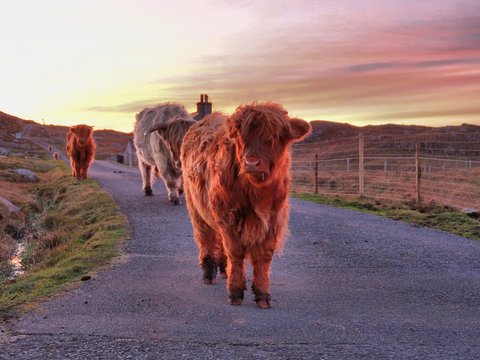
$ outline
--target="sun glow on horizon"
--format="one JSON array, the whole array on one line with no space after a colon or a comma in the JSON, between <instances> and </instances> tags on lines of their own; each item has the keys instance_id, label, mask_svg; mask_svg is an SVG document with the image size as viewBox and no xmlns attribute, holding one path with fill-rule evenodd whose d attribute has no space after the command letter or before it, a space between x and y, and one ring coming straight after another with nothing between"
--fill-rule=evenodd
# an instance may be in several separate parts
<instances>
[{"instance_id":1,"label":"sun glow on horizon","mask_svg":"<svg viewBox=\"0 0 480 360\"><path fill-rule=\"evenodd\" d=\"M480 124L480 108L477 95L480 91L480 49L478 38L480 31L480 2L466 0L461 5L454 1L422 2L393 0L389 2L344 0L317 2L303 0L302 5L288 0L259 2L239 1L232 5L219 0L160 2L146 0L102 1L18 0L2 7L3 16L0 25L0 111L26 119L57 125L92 124L98 129L108 128L126 132L132 131L136 113L145 107L168 101L180 102L193 112L200 93L208 93L216 110L230 113L241 103L256 101L278 101L294 116L310 120L327 120L358 125L390 123L438 126L466 123Z\"/></svg>"}]
</instances>

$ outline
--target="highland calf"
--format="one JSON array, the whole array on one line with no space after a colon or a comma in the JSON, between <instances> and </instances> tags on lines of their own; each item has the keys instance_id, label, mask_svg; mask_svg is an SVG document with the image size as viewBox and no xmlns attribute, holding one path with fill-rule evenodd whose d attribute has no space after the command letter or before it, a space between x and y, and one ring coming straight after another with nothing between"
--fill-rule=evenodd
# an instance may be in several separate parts
<instances>
[{"instance_id":1,"label":"highland calf","mask_svg":"<svg viewBox=\"0 0 480 360\"><path fill-rule=\"evenodd\" d=\"M136 120L134 132L134 141L139 161L139 167L141 172L143 189L145 195L152 195L153 178L153 174L162 178L167 189L168 193L168 199L171 203L176 205L180 204L180 196L183 191L183 185L181 164L180 157L180 146L187 129L196 122L190 118L188 113L182 105L174 103L161 104L154 108L147 108L136 115Z\"/></svg>"},{"instance_id":2,"label":"highland calf","mask_svg":"<svg viewBox=\"0 0 480 360\"><path fill-rule=\"evenodd\" d=\"M213 284L218 267L225 274L225 262L229 300L232 305L241 305L246 287L245 259L249 259L253 269L252 288L258 308L267 308L271 307L270 288L270 266L274 252L282 248L288 229L289 207L288 201L290 160L288 149L291 144L304 138L311 130L310 124L306 121L289 117L287 112L280 105L271 103L255 103L241 106L229 118L216 112L192 126L185 136L181 150L181 154L186 201L194 231L194 237L199 250L199 261L203 270L203 279L206 284Z\"/></svg>"},{"instance_id":3,"label":"highland calf","mask_svg":"<svg viewBox=\"0 0 480 360\"><path fill-rule=\"evenodd\" d=\"M70 160L72 171L72 175L78 179L86 179L89 168L94 159L96 149L96 145L93 136L93 127L85 125L78 125L70 128L67 134L66 143L67 141L66 152Z\"/></svg>"}]
</instances>

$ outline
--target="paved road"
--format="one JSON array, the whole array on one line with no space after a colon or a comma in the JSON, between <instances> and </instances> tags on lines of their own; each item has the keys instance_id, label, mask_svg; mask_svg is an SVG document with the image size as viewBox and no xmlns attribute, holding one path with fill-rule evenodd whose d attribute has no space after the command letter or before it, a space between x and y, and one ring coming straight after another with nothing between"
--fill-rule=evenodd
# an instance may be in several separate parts
<instances>
[{"instance_id":1,"label":"paved road","mask_svg":"<svg viewBox=\"0 0 480 360\"><path fill-rule=\"evenodd\" d=\"M207 359L279 358L332 359L366 358L473 359L480 357L480 243L440 232L355 212L291 199L291 234L283 255L275 258L272 273L272 310L261 310L256 307L252 295L247 293L243 306L228 306L224 279L213 286L204 286L185 205L170 206L161 182L156 184L154 197L143 197L138 172L132 169L116 174L117 165L96 161L91 173L114 197L128 217L132 228L132 237L125 250L128 255L111 269L101 272L69 293L45 302L38 311L22 316L0 340L0 359L170 359L174 358Z\"/></svg>"}]
</instances>

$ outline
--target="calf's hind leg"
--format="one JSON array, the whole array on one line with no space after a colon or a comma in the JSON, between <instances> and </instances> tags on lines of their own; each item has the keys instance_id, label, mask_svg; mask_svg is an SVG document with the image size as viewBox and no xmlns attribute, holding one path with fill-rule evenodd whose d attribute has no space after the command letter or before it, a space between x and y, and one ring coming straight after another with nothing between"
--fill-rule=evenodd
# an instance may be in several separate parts
<instances>
[{"instance_id":1,"label":"calf's hind leg","mask_svg":"<svg viewBox=\"0 0 480 360\"><path fill-rule=\"evenodd\" d=\"M178 205L181 204L180 200L180 196L179 189L181 186L181 174L179 175L170 171L173 171L165 165L161 163L162 159L156 159L157 166L155 169L155 175L161 177L167 190L169 202L174 205Z\"/></svg>"},{"instance_id":2,"label":"calf's hind leg","mask_svg":"<svg viewBox=\"0 0 480 360\"><path fill-rule=\"evenodd\" d=\"M153 195L152 186L152 178L151 173L152 167L146 163L142 161L139 161L139 168L141 173L142 179L143 190L145 195L149 196Z\"/></svg>"},{"instance_id":3,"label":"calf's hind leg","mask_svg":"<svg viewBox=\"0 0 480 360\"><path fill-rule=\"evenodd\" d=\"M170 203L175 205L179 205L181 204L180 199L180 192L179 194L178 184L179 180L173 177L168 175L166 178L165 184L167 189L168 195L168 199Z\"/></svg>"},{"instance_id":4,"label":"calf's hind leg","mask_svg":"<svg viewBox=\"0 0 480 360\"><path fill-rule=\"evenodd\" d=\"M225 255L225 251L221 239L218 239L219 251L217 264L222 278L227 278L227 265L228 261L227 260L227 256Z\"/></svg>"}]
</instances>

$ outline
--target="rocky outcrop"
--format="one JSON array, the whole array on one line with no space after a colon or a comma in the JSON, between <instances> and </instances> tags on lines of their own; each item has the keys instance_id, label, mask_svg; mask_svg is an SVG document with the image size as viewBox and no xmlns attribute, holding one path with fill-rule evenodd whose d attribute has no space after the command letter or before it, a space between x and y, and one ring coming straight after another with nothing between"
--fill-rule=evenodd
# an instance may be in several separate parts
<instances>
[{"instance_id":1,"label":"rocky outcrop","mask_svg":"<svg viewBox=\"0 0 480 360\"><path fill-rule=\"evenodd\" d=\"M23 178L25 180L29 182L38 182L39 180L38 176L33 172L31 170L25 169L16 169L13 171L17 174L21 175Z\"/></svg>"}]
</instances>

